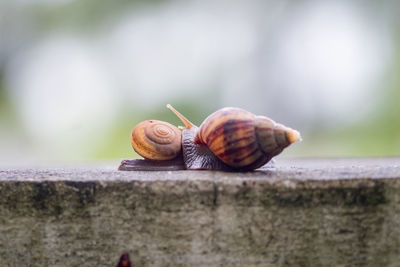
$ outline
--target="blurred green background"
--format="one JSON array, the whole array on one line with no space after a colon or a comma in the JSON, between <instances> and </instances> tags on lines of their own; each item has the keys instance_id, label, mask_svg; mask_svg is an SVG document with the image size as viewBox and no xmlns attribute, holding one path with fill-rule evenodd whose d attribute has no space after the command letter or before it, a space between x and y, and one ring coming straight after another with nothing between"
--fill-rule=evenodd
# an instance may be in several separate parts
<instances>
[{"instance_id":1,"label":"blurred green background","mask_svg":"<svg viewBox=\"0 0 400 267\"><path fill-rule=\"evenodd\" d=\"M391 156L400 154L400 1L394 1L220 1L173 1L169 0L137 1L73 0L8 0L0 2L0 160L2 164L23 163L64 162L137 157L130 145L130 133L134 125L145 119L165 120L176 125L182 124L164 105L170 103L198 126L210 113L224 106L237 106L297 129L302 133L303 140L284 151L283 156L343 157L360 156Z\"/></svg>"}]
</instances>

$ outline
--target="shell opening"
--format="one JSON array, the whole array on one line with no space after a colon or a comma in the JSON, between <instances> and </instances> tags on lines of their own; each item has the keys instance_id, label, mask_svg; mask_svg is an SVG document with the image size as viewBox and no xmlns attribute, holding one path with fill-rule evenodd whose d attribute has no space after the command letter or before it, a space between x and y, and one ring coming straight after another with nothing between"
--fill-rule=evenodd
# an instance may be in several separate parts
<instances>
[{"instance_id":1,"label":"shell opening","mask_svg":"<svg viewBox=\"0 0 400 267\"><path fill-rule=\"evenodd\" d=\"M182 122L185 125L186 129L189 129L193 127L194 125L180 113L174 108L169 104L167 104L166 107L172 111Z\"/></svg>"}]
</instances>

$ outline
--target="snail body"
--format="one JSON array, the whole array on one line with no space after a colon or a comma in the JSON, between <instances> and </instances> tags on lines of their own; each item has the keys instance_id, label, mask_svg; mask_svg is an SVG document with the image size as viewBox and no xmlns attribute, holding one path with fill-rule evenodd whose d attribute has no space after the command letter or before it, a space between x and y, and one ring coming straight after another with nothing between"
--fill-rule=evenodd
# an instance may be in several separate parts
<instances>
[{"instance_id":1,"label":"snail body","mask_svg":"<svg viewBox=\"0 0 400 267\"><path fill-rule=\"evenodd\" d=\"M297 131L278 123L264 116L258 116L245 110L237 108L223 108L209 115L199 127L195 126L171 106L167 105L181 120L185 124L185 128L181 131L171 124L153 120L140 123L133 129L131 139L134 150L148 160L169 160L181 156L186 169L236 170L241 171L253 170L259 168L281 152L292 143L300 139L300 135Z\"/></svg>"}]
</instances>

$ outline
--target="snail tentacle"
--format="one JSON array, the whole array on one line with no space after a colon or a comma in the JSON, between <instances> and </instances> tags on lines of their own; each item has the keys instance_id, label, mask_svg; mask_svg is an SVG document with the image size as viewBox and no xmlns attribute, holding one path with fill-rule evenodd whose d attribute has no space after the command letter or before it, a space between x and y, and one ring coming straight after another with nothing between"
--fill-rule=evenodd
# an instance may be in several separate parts
<instances>
[{"instance_id":1,"label":"snail tentacle","mask_svg":"<svg viewBox=\"0 0 400 267\"><path fill-rule=\"evenodd\" d=\"M182 122L183 124L184 122L185 127L188 129L192 128L194 125L194 124L190 122L190 121L174 108L169 104L166 104L167 108L171 110Z\"/></svg>"}]
</instances>

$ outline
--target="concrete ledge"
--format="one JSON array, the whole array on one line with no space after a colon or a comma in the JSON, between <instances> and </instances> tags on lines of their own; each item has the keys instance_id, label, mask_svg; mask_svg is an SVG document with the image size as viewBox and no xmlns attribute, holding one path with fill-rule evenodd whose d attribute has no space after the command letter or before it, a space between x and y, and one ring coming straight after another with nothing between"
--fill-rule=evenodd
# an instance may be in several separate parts
<instances>
[{"instance_id":1,"label":"concrete ledge","mask_svg":"<svg viewBox=\"0 0 400 267\"><path fill-rule=\"evenodd\" d=\"M396 266L400 261L400 158L383 159L337 160L294 159L278 159L275 166L250 173L234 173L203 171L123 172L104 167L67 169L0 169L0 266L115 266L122 252L127 251L134 266L203 266L207 265L250 266L259 265L310 266Z\"/></svg>"}]
</instances>

